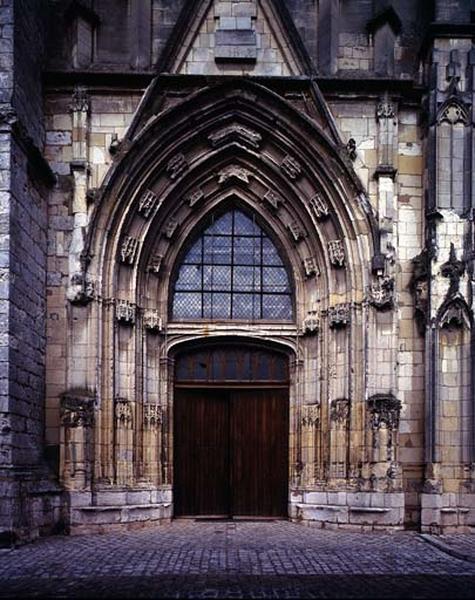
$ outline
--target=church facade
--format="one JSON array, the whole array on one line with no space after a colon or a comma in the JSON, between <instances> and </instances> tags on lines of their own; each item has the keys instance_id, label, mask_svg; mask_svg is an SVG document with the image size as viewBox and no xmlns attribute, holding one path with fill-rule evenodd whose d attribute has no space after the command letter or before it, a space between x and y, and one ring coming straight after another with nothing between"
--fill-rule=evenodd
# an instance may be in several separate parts
<instances>
[{"instance_id":1,"label":"church facade","mask_svg":"<svg viewBox=\"0 0 475 600\"><path fill-rule=\"evenodd\" d=\"M473 530L475 524L474 287L475 228L474 223L475 5L468 0L286 0L104 0L42 1L4 0L0 9L1 388L0 433L0 540L7 544L58 531L77 533L159 524L174 518L286 518L319 527L365 530L410 528L432 533Z\"/></svg>"}]
</instances>

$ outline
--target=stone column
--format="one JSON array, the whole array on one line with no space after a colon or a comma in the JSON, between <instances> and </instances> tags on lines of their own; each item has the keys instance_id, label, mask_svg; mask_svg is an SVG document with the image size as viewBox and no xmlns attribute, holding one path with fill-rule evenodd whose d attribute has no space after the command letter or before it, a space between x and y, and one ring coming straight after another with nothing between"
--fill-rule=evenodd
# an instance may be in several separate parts
<instances>
[{"instance_id":1,"label":"stone column","mask_svg":"<svg viewBox=\"0 0 475 600\"><path fill-rule=\"evenodd\" d=\"M84 491L90 488L93 470L93 457L94 453L93 442L94 408L95 399L91 396L74 393L63 394L61 401L61 459L60 472L63 485L67 490Z\"/></svg>"}]
</instances>

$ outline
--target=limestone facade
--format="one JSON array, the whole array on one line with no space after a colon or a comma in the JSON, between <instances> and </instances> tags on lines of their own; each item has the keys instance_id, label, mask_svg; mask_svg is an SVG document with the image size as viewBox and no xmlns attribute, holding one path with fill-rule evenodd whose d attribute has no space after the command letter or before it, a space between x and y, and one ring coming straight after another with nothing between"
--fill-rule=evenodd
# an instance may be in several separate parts
<instances>
[{"instance_id":1,"label":"limestone facade","mask_svg":"<svg viewBox=\"0 0 475 600\"><path fill-rule=\"evenodd\" d=\"M74 533L163 522L174 516L174 427L175 368L180 355L195 344L269 348L285 356L289 368L288 518L321 526L355 529L412 528L433 532L473 529L475 522L475 447L473 298L474 268L473 124L475 51L472 3L462 0L428 2L263 0L123 1L33 2L36 10L24 11L23 3L4 0L1 7L0 68L0 168L2 229L0 254L1 326L0 482L5 491L0 517L0 531L7 542L62 528ZM293 319L175 319L171 309L178 269L184 253L209 216L234 206L253 216L280 249L292 285Z\"/></svg>"}]
</instances>

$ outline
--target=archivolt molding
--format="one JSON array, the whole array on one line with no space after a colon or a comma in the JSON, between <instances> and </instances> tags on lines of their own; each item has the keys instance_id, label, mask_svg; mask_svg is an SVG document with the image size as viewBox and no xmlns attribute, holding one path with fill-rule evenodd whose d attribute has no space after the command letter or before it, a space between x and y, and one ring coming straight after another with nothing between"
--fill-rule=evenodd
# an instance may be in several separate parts
<instances>
[{"instance_id":1,"label":"archivolt molding","mask_svg":"<svg viewBox=\"0 0 475 600\"><path fill-rule=\"evenodd\" d=\"M103 282L102 296L113 295L116 266L112 264L120 252L118 245L125 235L140 240L140 255L135 264L144 265L144 253L151 254L147 237L156 236L168 226L169 237L186 228L186 223L173 215L183 210L183 199L190 209L202 208L200 204L207 201L206 187L209 183L203 173L209 165L229 161L229 155L239 156L238 164L252 173L249 185L259 188L259 193L271 212L294 211L302 222L311 222L314 230L309 232L309 237L325 239L324 245L335 239L344 240L351 281L347 282L348 289L363 289L364 268L378 245L370 215L356 199L361 190L334 146L320 129L306 117L301 115L277 95L258 85L239 82L234 89L219 86L196 93L177 108L168 110L151 121L135 140L125 144L104 185L89 234L89 253L94 256L91 267L98 279L108 264L109 272ZM322 271L329 266L328 252L321 250L320 255L325 257L325 264L320 265ZM219 134L217 147L210 146L209 136ZM282 165L289 163L289 173L283 172ZM328 228L333 235L331 239L323 233ZM237 181L241 185L247 185L247 181Z\"/></svg>"}]
</instances>

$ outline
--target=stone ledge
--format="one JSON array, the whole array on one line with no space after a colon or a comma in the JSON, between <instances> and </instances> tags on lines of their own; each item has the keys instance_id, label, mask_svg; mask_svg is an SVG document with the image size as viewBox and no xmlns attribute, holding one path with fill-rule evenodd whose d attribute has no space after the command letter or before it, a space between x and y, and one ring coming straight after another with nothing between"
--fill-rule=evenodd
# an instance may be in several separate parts
<instances>
[{"instance_id":1,"label":"stone ledge","mask_svg":"<svg viewBox=\"0 0 475 600\"><path fill-rule=\"evenodd\" d=\"M390 508L372 507L348 506L350 512L371 513L386 513L390 511L391 510Z\"/></svg>"}]
</instances>

